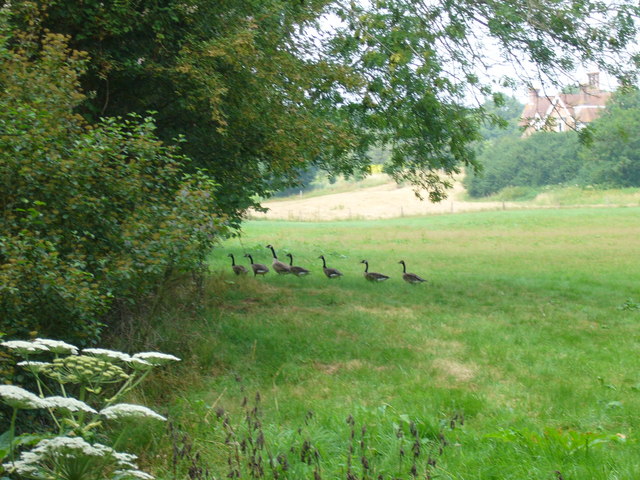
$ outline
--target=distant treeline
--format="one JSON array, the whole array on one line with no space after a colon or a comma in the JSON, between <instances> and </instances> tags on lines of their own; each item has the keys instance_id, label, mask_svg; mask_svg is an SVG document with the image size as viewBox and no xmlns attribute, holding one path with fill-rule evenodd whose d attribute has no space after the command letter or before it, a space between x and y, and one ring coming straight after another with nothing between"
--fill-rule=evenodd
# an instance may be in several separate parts
<instances>
[{"instance_id":1,"label":"distant treeline","mask_svg":"<svg viewBox=\"0 0 640 480\"><path fill-rule=\"evenodd\" d=\"M602 116L590 125L588 131L550 132L539 132L528 138L522 138L516 126L518 117L512 116L507 119L511 127L501 135L492 130L487 132L485 143L478 145L478 159L484 170L478 174L469 172L464 183L471 197L489 196L509 187L537 187L563 184L609 188L640 187L640 95L637 90L624 90L616 93ZM518 110L512 109L510 114Z\"/></svg>"}]
</instances>

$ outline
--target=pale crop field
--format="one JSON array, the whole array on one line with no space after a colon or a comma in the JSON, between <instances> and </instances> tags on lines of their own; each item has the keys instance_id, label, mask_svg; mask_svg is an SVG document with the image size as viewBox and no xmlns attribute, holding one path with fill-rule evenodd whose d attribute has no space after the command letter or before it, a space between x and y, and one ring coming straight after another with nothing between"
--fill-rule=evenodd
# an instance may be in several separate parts
<instances>
[{"instance_id":1,"label":"pale crop field","mask_svg":"<svg viewBox=\"0 0 640 480\"><path fill-rule=\"evenodd\" d=\"M640 422L640 208L490 212L389 220L312 223L257 221L247 223L242 237L225 242L211 254L212 283L206 287L211 307L189 323L166 322L160 326L167 346L189 351L185 364L196 370L181 387L189 390L172 403L172 415L189 428L204 464L220 479L241 468L243 458L262 453L263 471L243 467L242 478L501 479L640 479ZM292 252L296 263L313 271L308 277L277 276L273 271L263 278L237 277L231 273L229 253L247 267L246 252L259 262L271 265L270 243L283 261ZM364 280L361 260L368 259L371 270L390 275L389 281L373 284ZM402 282L400 261L429 282L414 286ZM345 274L338 280L328 280L321 271L320 255ZM252 455L240 447L262 443L248 432L259 432L267 446ZM251 412L256 392L261 396L258 409ZM274 459L283 454L288 467ZM314 453L306 462L305 449Z\"/></svg>"}]
</instances>

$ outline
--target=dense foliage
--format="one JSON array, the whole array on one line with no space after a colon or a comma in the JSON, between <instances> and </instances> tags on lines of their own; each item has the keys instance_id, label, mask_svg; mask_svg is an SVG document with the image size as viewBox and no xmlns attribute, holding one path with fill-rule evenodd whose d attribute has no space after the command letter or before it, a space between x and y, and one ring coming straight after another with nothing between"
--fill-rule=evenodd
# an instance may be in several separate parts
<instances>
[{"instance_id":1,"label":"dense foliage","mask_svg":"<svg viewBox=\"0 0 640 480\"><path fill-rule=\"evenodd\" d=\"M625 89L615 93L604 114L597 120L593 145L585 154L585 164L590 182L598 185L618 187L640 187L640 92L636 89Z\"/></svg>"},{"instance_id":2,"label":"dense foliage","mask_svg":"<svg viewBox=\"0 0 640 480\"><path fill-rule=\"evenodd\" d=\"M114 299L141 299L159 285L170 273L194 269L199 266L223 224L214 212L214 184L200 173L184 174L187 159L173 147L166 147L156 138L152 121L148 118L106 119L92 126L74 111L85 98L79 90L79 78L84 70L85 56L68 48L65 36L49 33L39 36L28 34L13 35L0 23L0 262L0 330L11 336L26 336L34 332L87 342L95 341L101 326L99 321Z\"/></svg>"},{"instance_id":3,"label":"dense foliage","mask_svg":"<svg viewBox=\"0 0 640 480\"><path fill-rule=\"evenodd\" d=\"M470 173L465 182L469 194L474 197L488 196L508 187L536 187L566 183L576 179L583 163L580 159L578 153L581 147L577 132L556 133L548 132L539 132L524 140L518 135L504 136L486 145L479 156L484 168L480 174Z\"/></svg>"},{"instance_id":4,"label":"dense foliage","mask_svg":"<svg viewBox=\"0 0 640 480\"><path fill-rule=\"evenodd\" d=\"M511 78L500 78L495 84L483 75L499 59L518 64L520 73L539 71L524 83L558 79L559 74L587 61L621 78L630 79L637 65L626 47L635 41L638 4L626 0L610 5L597 0L520 2L433 1L379 0L370 3L341 0L233 0L222 2L200 0L72 2L61 0L12 0L9 8L20 13L15 23L29 23L36 5L38 22L51 30L70 35L73 48L90 53L88 72L82 79L83 87L96 94L82 103L82 112L92 117L157 111L158 137L168 143L179 134L186 136L184 151L220 185L219 210L236 219L259 198L296 181L300 166L315 166L346 175L366 170L371 145L387 145L392 155L387 170L399 180L407 180L427 189L433 199L441 198L449 176L464 165L475 165L472 143L477 140L480 121L491 114L480 107L469 107L469 98L491 96L496 88L515 84ZM530 60L540 68L527 69L525 62Z\"/></svg>"},{"instance_id":5,"label":"dense foliage","mask_svg":"<svg viewBox=\"0 0 640 480\"><path fill-rule=\"evenodd\" d=\"M486 111L492 114L497 122L489 123L485 123L481 128L480 132L483 140L479 147L481 149L483 146L490 145L490 141L506 136L515 136L521 134L521 127L519 126L524 106L514 97L503 96L495 99L491 98L486 100L483 105Z\"/></svg>"}]
</instances>

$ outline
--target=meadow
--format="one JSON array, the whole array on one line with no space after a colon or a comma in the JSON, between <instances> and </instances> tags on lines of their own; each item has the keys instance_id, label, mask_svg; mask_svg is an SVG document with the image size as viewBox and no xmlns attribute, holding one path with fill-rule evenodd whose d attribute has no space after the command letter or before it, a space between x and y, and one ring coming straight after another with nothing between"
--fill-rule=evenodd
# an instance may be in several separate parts
<instances>
[{"instance_id":1,"label":"meadow","mask_svg":"<svg viewBox=\"0 0 640 480\"><path fill-rule=\"evenodd\" d=\"M154 390L145 394L168 402L172 428L185 434L172 433L173 453L148 461L175 473L162 478L240 478L407 479L640 479L640 386L638 322L640 318L640 207L486 212L388 220L311 223L256 221L246 223L241 237L226 241L210 254L210 278L203 290L208 306L194 313L187 304L162 312L149 327L162 349L185 358L179 374L156 380ZM248 266L244 253L251 253L256 261L271 265L270 242L283 260L292 252L296 263L313 270L310 276L235 277L227 253ZM371 269L392 276L389 281L375 285L364 280L361 259L368 259ZM429 280L415 287L401 280L401 258L410 270ZM320 253L345 276L331 281L322 274Z\"/></svg>"}]
</instances>

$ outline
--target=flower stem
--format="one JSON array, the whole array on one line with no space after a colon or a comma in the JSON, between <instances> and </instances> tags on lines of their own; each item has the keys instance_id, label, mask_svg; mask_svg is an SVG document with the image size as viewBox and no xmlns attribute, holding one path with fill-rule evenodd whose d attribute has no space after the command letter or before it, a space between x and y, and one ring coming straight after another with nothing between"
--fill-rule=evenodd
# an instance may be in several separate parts
<instances>
[{"instance_id":1,"label":"flower stem","mask_svg":"<svg viewBox=\"0 0 640 480\"><path fill-rule=\"evenodd\" d=\"M14 407L12 414L10 428L10 461L14 463L14 450L15 430L15 425L17 416L18 408Z\"/></svg>"}]
</instances>

